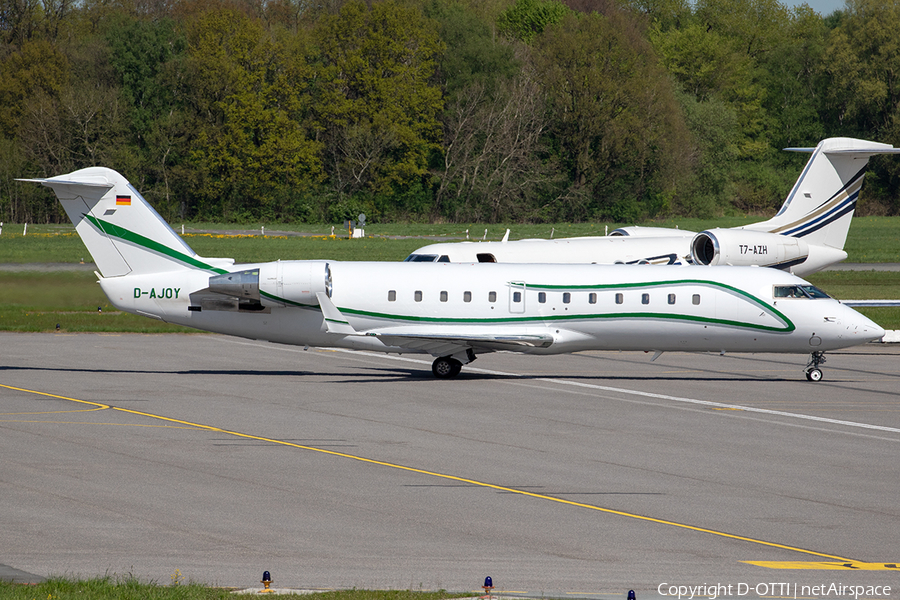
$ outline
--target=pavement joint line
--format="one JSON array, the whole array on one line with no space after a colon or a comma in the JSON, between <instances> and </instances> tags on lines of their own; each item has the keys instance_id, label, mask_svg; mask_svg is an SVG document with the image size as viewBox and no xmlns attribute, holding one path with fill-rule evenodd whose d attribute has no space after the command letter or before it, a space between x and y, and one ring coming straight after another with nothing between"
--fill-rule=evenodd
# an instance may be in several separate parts
<instances>
[{"instance_id":1,"label":"pavement joint line","mask_svg":"<svg viewBox=\"0 0 900 600\"><path fill-rule=\"evenodd\" d=\"M847 558L806 549L691 525L574 501L466 478L388 462L311 446L244 433L135 410L33 390L0 384L0 387L84 404L88 404L113 410L179 424L192 426L204 430L306 450L337 457L349 459L368 464L387 467L403 471L464 483L478 487L500 491L570 506L592 510L603 513L631 518L640 521L664 525L739 541L847 562L858 562Z\"/></svg>"}]
</instances>

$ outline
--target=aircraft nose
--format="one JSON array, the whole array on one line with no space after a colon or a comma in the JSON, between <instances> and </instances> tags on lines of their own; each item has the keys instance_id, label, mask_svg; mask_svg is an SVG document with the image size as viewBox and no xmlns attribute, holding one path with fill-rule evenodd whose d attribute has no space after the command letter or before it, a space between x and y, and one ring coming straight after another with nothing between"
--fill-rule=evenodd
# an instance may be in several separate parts
<instances>
[{"instance_id":1,"label":"aircraft nose","mask_svg":"<svg viewBox=\"0 0 900 600\"><path fill-rule=\"evenodd\" d=\"M862 342L876 341L882 339L885 334L885 330L880 326L856 311L854 311L854 318L850 323L848 329L850 334L857 338Z\"/></svg>"}]
</instances>

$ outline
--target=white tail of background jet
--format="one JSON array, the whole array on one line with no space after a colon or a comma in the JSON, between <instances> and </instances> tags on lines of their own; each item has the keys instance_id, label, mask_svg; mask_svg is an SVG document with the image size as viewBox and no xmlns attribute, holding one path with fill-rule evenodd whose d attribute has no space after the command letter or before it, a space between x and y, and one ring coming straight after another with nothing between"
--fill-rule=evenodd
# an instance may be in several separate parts
<instances>
[{"instance_id":1,"label":"white tail of background jet","mask_svg":"<svg viewBox=\"0 0 900 600\"><path fill-rule=\"evenodd\" d=\"M20 181L38 182L53 189L95 262L102 276L106 278L127 275L138 275L188 269L200 269L223 273L221 268L233 264L233 259L212 259L200 257L182 240L129 182L117 172L103 167L91 167L64 175L43 179L24 179Z\"/></svg>"},{"instance_id":2,"label":"white tail of background jet","mask_svg":"<svg viewBox=\"0 0 900 600\"><path fill-rule=\"evenodd\" d=\"M745 226L741 229L767 232L804 239L807 244L843 250L869 159L873 155L900 153L900 149L887 144L849 138L830 138L820 142L815 148L785 148L789 151L813 153L778 213L770 220Z\"/></svg>"}]
</instances>

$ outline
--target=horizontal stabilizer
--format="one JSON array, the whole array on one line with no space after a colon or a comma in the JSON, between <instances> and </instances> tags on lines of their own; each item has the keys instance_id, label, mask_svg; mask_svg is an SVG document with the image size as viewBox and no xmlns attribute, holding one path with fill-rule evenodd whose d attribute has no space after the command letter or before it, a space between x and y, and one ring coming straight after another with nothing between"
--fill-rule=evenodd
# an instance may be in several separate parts
<instances>
[{"instance_id":1,"label":"horizontal stabilizer","mask_svg":"<svg viewBox=\"0 0 900 600\"><path fill-rule=\"evenodd\" d=\"M26 179L20 178L15 181L40 183L49 187L53 185L73 185L103 188L111 188L114 184L109 181L106 177L98 176L87 176L75 178L69 177L71 174L58 177L37 179Z\"/></svg>"}]
</instances>

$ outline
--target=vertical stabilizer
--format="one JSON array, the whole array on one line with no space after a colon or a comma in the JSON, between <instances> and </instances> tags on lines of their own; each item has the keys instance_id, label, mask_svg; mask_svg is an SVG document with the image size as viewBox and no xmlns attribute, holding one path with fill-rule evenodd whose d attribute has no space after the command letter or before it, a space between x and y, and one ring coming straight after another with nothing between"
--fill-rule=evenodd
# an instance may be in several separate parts
<instances>
[{"instance_id":1,"label":"vertical stabilizer","mask_svg":"<svg viewBox=\"0 0 900 600\"><path fill-rule=\"evenodd\" d=\"M195 268L221 272L217 267L221 261L200 258L171 228L128 181L116 171L102 167L91 167L66 174L44 179L24 179L20 181L38 182L54 190L103 277L144 274Z\"/></svg>"},{"instance_id":2,"label":"vertical stabilizer","mask_svg":"<svg viewBox=\"0 0 900 600\"><path fill-rule=\"evenodd\" d=\"M880 154L900 153L900 149L887 144L848 138L830 138L820 142L816 148L785 148L789 151L812 152L811 157L778 213L770 220L742 227L746 229L769 232L794 237L802 237L808 244L843 249L870 156Z\"/></svg>"}]
</instances>

